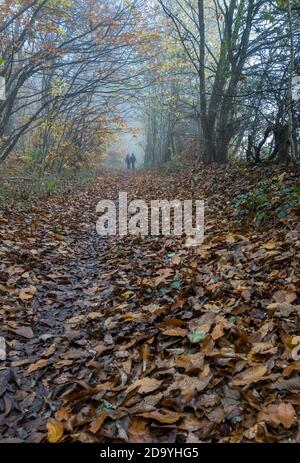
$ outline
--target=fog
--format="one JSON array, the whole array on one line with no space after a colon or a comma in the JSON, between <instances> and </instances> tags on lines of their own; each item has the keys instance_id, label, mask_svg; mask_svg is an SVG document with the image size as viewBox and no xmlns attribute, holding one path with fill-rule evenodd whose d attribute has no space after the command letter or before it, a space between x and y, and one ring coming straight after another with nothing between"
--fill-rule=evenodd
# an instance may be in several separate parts
<instances>
[{"instance_id":1,"label":"fog","mask_svg":"<svg viewBox=\"0 0 300 463\"><path fill-rule=\"evenodd\" d=\"M108 151L108 157L106 161L106 165L121 168L125 168L125 155L134 153L137 159L137 168L142 167L144 163L145 147L145 136L144 121L140 112L135 109L128 109L124 117L125 123L127 128L119 133L117 141L111 145Z\"/></svg>"}]
</instances>

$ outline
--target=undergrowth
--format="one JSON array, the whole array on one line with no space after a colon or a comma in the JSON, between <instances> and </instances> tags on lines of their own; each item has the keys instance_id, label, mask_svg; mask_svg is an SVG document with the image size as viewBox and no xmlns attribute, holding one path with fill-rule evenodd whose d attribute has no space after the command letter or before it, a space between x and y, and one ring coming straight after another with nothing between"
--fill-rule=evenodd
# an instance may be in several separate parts
<instances>
[{"instance_id":1,"label":"undergrowth","mask_svg":"<svg viewBox=\"0 0 300 463\"><path fill-rule=\"evenodd\" d=\"M283 219L288 216L290 212L294 210L300 206L300 186L295 186L287 187L276 178L278 177L273 177L273 178L261 181L251 187L248 192L245 193L238 196L232 206L232 216L234 217L237 224L242 224L250 219L256 222L263 222L275 218Z\"/></svg>"},{"instance_id":2,"label":"undergrowth","mask_svg":"<svg viewBox=\"0 0 300 463\"><path fill-rule=\"evenodd\" d=\"M49 173L26 169L22 171L18 170L12 172L6 169L0 170L0 208L7 207L17 208L21 206L25 203L57 193L62 193L67 190L74 187L78 184L82 184L90 181L102 172L102 169L100 167L91 169L83 169L76 172L69 170L69 171Z\"/></svg>"}]
</instances>

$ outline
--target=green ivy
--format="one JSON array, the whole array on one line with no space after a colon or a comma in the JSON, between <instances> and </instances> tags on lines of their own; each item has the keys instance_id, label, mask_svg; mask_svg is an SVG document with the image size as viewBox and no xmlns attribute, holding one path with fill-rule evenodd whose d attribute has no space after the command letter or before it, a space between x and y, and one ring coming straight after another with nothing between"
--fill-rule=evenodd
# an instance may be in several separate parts
<instances>
[{"instance_id":1,"label":"green ivy","mask_svg":"<svg viewBox=\"0 0 300 463\"><path fill-rule=\"evenodd\" d=\"M288 216L291 211L300 206L300 186L288 188L274 178L260 182L253 188L246 193L238 196L231 207L233 216L237 224L241 224L250 219L254 220L256 222L262 222L275 217L284 218Z\"/></svg>"}]
</instances>

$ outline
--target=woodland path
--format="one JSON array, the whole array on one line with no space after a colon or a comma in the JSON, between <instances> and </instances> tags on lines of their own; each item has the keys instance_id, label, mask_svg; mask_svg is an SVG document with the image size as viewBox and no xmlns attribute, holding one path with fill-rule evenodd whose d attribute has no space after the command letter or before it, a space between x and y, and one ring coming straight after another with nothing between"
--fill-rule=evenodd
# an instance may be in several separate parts
<instances>
[{"instance_id":1,"label":"woodland path","mask_svg":"<svg viewBox=\"0 0 300 463\"><path fill-rule=\"evenodd\" d=\"M298 440L299 392L300 388L299 361L291 361L291 336L299 335L299 279L299 238L293 217L274 228L271 224L254 232L249 228L233 231L228 208L238 189L254 181L250 175L246 179L238 173L211 168L203 180L199 174L162 174L147 172L110 171L89 184L62 195L54 195L24 211L5 210L0 216L0 334L6 341L6 361L0 361L0 442L45 442L72 441L95 442L222 442ZM101 238L95 233L96 205L100 199L117 199L119 191L128 192L129 198L158 199L208 199L206 221L206 240L201 248L186 248L183 239L152 237Z\"/></svg>"}]
</instances>

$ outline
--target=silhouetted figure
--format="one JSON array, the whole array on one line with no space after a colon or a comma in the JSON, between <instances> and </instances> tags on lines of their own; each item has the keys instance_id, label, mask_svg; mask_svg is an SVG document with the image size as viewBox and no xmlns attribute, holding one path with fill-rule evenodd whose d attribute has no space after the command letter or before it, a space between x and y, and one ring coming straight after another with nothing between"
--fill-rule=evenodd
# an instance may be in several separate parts
<instances>
[{"instance_id":1,"label":"silhouetted figure","mask_svg":"<svg viewBox=\"0 0 300 463\"><path fill-rule=\"evenodd\" d=\"M130 169L131 167L131 157L128 153L125 159L125 161L127 165L127 169Z\"/></svg>"},{"instance_id":2,"label":"silhouetted figure","mask_svg":"<svg viewBox=\"0 0 300 463\"><path fill-rule=\"evenodd\" d=\"M135 165L137 161L135 156L134 153L132 153L131 158L131 165L132 169L135 169Z\"/></svg>"}]
</instances>

